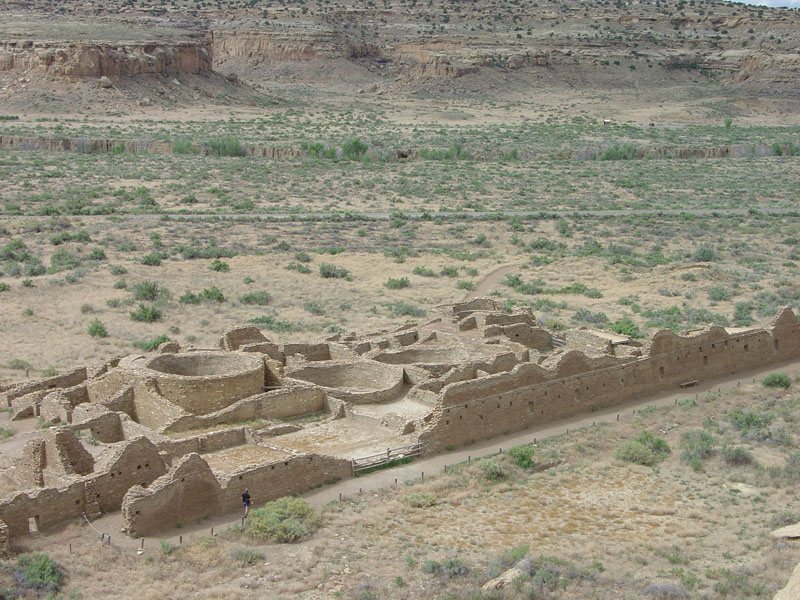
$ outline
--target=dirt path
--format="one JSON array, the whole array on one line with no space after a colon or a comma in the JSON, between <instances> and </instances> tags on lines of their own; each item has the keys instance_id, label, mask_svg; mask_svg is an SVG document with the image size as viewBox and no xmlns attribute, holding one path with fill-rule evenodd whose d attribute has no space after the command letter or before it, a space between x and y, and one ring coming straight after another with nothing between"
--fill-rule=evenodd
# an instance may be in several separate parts
<instances>
[{"instance_id":1,"label":"dirt path","mask_svg":"<svg viewBox=\"0 0 800 600\"><path fill-rule=\"evenodd\" d=\"M653 396L607 408L533 426L525 430L479 442L453 451L426 457L396 468L377 471L365 476L347 479L310 491L303 495L315 508L320 508L327 503L376 491L396 484L441 472L445 467L491 455L510 447L564 434L582 428L591 427L598 423L614 423L634 416L636 411L647 406L664 406L676 404L678 400L693 398L719 390L729 390L758 380L769 373L779 371L788 373L793 379L800 374L800 358L701 382L697 386L684 390L671 389ZM210 535L212 527L217 532L241 523L240 511L235 511L202 521L163 531L162 535L145 539L145 549L157 547L161 538L177 545L193 536ZM113 545L133 550L140 547L142 541L128 538L119 533L123 522L120 511L103 516L92 523L97 530L111 533ZM87 535L100 535L87 528ZM257 505L264 500L254 499Z\"/></svg>"},{"instance_id":2,"label":"dirt path","mask_svg":"<svg viewBox=\"0 0 800 600\"><path fill-rule=\"evenodd\" d=\"M521 263L500 265L490 272L476 284L475 288L467 293L464 300L470 300L479 297L488 295L502 280L506 274L519 267Z\"/></svg>"}]
</instances>

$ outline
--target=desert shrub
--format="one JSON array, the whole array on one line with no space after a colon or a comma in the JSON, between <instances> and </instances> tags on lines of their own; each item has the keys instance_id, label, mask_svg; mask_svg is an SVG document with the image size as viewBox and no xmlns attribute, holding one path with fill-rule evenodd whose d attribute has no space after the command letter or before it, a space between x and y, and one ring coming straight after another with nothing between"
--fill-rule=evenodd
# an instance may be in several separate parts
<instances>
[{"instance_id":1,"label":"desert shrub","mask_svg":"<svg viewBox=\"0 0 800 600\"><path fill-rule=\"evenodd\" d=\"M170 291L156 282L148 280L144 280L133 285L131 289L134 299L140 301L155 301L161 299L170 299L171 295Z\"/></svg>"},{"instance_id":2,"label":"desert shrub","mask_svg":"<svg viewBox=\"0 0 800 600\"><path fill-rule=\"evenodd\" d=\"M644 596L656 598L658 600L668 600L688 598L689 594L685 587L681 583L675 582L656 582L651 584L642 592Z\"/></svg>"},{"instance_id":3,"label":"desert shrub","mask_svg":"<svg viewBox=\"0 0 800 600\"><path fill-rule=\"evenodd\" d=\"M682 450L681 456L681 460L689 464L696 470L701 469L701 461L711 456L715 443L714 437L710 434L701 430L685 431L681 436L680 446Z\"/></svg>"},{"instance_id":4,"label":"desert shrub","mask_svg":"<svg viewBox=\"0 0 800 600\"><path fill-rule=\"evenodd\" d=\"M152 351L158 348L161 344L172 340L167 335L163 334L152 338L136 341L133 343L135 347L145 351Z\"/></svg>"},{"instance_id":5,"label":"desert shrub","mask_svg":"<svg viewBox=\"0 0 800 600\"><path fill-rule=\"evenodd\" d=\"M211 263L209 269L219 272L225 272L229 271L230 267L228 263L218 258Z\"/></svg>"},{"instance_id":6,"label":"desert shrub","mask_svg":"<svg viewBox=\"0 0 800 600\"><path fill-rule=\"evenodd\" d=\"M601 152L598 157L600 161L619 160L630 160L636 158L637 154L637 148L635 145L628 143L616 143Z\"/></svg>"},{"instance_id":7,"label":"desert shrub","mask_svg":"<svg viewBox=\"0 0 800 600\"><path fill-rule=\"evenodd\" d=\"M109 269L112 275L119 276L127 274L128 270L124 266L120 265L109 265Z\"/></svg>"},{"instance_id":8,"label":"desert shrub","mask_svg":"<svg viewBox=\"0 0 800 600\"><path fill-rule=\"evenodd\" d=\"M800 519L800 514L791 511L787 509L784 509L774 514L770 521L770 527L774 529L797 523Z\"/></svg>"},{"instance_id":9,"label":"desert shrub","mask_svg":"<svg viewBox=\"0 0 800 600\"><path fill-rule=\"evenodd\" d=\"M637 324L634 323L630 318L626 316L611 324L611 329L615 332L621 335L626 335L633 338L641 338L643 335Z\"/></svg>"},{"instance_id":10,"label":"desert shrub","mask_svg":"<svg viewBox=\"0 0 800 600\"><path fill-rule=\"evenodd\" d=\"M18 556L16 566L14 570L14 580L19 588L34 590L51 595L57 593L63 582L64 573L62 567L45 553L26 553Z\"/></svg>"},{"instance_id":11,"label":"desert shrub","mask_svg":"<svg viewBox=\"0 0 800 600\"><path fill-rule=\"evenodd\" d=\"M708 296L710 300L716 302L723 301L727 301L731 299L731 295L730 291L726 288L722 286L714 286L708 289Z\"/></svg>"},{"instance_id":12,"label":"desert shrub","mask_svg":"<svg viewBox=\"0 0 800 600\"><path fill-rule=\"evenodd\" d=\"M400 289L409 287L410 285L409 279L406 276L401 278L389 278L384 284L386 288L393 289Z\"/></svg>"},{"instance_id":13,"label":"desert shrub","mask_svg":"<svg viewBox=\"0 0 800 600\"><path fill-rule=\"evenodd\" d=\"M456 286L457 289L462 290L473 290L475 286L474 282L462 280L458 280Z\"/></svg>"},{"instance_id":14,"label":"desert shrub","mask_svg":"<svg viewBox=\"0 0 800 600\"><path fill-rule=\"evenodd\" d=\"M233 250L218 246L214 240L208 241L206 246L201 246L198 240L193 240L191 244L177 246L176 250L180 253L183 258L188 260L197 259L229 258L235 256L236 252Z\"/></svg>"},{"instance_id":15,"label":"desert shrub","mask_svg":"<svg viewBox=\"0 0 800 600\"><path fill-rule=\"evenodd\" d=\"M670 452L669 446L665 440L656 436L648 431L644 431L634 439L625 442L615 450L615 458L625 461L648 466L652 466L667 456Z\"/></svg>"},{"instance_id":16,"label":"desert shrub","mask_svg":"<svg viewBox=\"0 0 800 600\"><path fill-rule=\"evenodd\" d=\"M713 250L706 246L704 246L697 249L692 255L692 260L696 262L711 262L716 260L716 256Z\"/></svg>"},{"instance_id":17,"label":"desert shrub","mask_svg":"<svg viewBox=\"0 0 800 600\"><path fill-rule=\"evenodd\" d=\"M13 428L10 427L0 426L0 439L7 439L13 436L15 432Z\"/></svg>"},{"instance_id":18,"label":"desert shrub","mask_svg":"<svg viewBox=\"0 0 800 600\"><path fill-rule=\"evenodd\" d=\"M50 257L50 268L47 270L51 273L54 273L75 268L81 265L81 259L77 255L73 254L68 251L63 249L59 249Z\"/></svg>"},{"instance_id":19,"label":"desert shrub","mask_svg":"<svg viewBox=\"0 0 800 600\"><path fill-rule=\"evenodd\" d=\"M728 446L722 449L722 456L725 463L731 466L741 466L753 464L755 461L753 455L746 449L742 447L730 447Z\"/></svg>"},{"instance_id":20,"label":"desert shrub","mask_svg":"<svg viewBox=\"0 0 800 600\"><path fill-rule=\"evenodd\" d=\"M349 271L342 267L338 267L330 263L321 263L319 268L320 274L323 278L345 278L349 275Z\"/></svg>"},{"instance_id":21,"label":"desert shrub","mask_svg":"<svg viewBox=\"0 0 800 600\"><path fill-rule=\"evenodd\" d=\"M352 139L342 144L341 148L342 154L342 159L349 160L359 161L363 159L368 149L368 145L359 139Z\"/></svg>"},{"instance_id":22,"label":"desert shrub","mask_svg":"<svg viewBox=\"0 0 800 600\"><path fill-rule=\"evenodd\" d=\"M220 289L216 286L212 286L211 288L203 289L200 294L201 300L221 303L227 301Z\"/></svg>"},{"instance_id":23,"label":"desert shrub","mask_svg":"<svg viewBox=\"0 0 800 600\"><path fill-rule=\"evenodd\" d=\"M316 315L324 315L324 310L320 304L314 301L304 302L304 309L310 313Z\"/></svg>"},{"instance_id":24,"label":"desert shrub","mask_svg":"<svg viewBox=\"0 0 800 600\"><path fill-rule=\"evenodd\" d=\"M239 547L231 550L229 555L231 559L246 566L250 566L264 560L265 556L262 552L252 548Z\"/></svg>"},{"instance_id":25,"label":"desert shrub","mask_svg":"<svg viewBox=\"0 0 800 600\"><path fill-rule=\"evenodd\" d=\"M534 458L535 451L534 447L529 445L520 445L510 448L508 454L509 456L516 465L522 468L529 468L534 465L533 456Z\"/></svg>"},{"instance_id":26,"label":"desert shrub","mask_svg":"<svg viewBox=\"0 0 800 600\"><path fill-rule=\"evenodd\" d=\"M435 277L438 275L432 269L421 266L416 266L411 273L425 277Z\"/></svg>"},{"instance_id":27,"label":"desert shrub","mask_svg":"<svg viewBox=\"0 0 800 600\"><path fill-rule=\"evenodd\" d=\"M237 157L244 156L247 154L237 138L233 136L221 136L219 137L213 138L208 141L208 147L211 155L223 157Z\"/></svg>"},{"instance_id":28,"label":"desert shrub","mask_svg":"<svg viewBox=\"0 0 800 600\"><path fill-rule=\"evenodd\" d=\"M491 481L498 481L506 478L508 474L504 468L491 458L484 458L477 462L484 476Z\"/></svg>"},{"instance_id":29,"label":"desert shrub","mask_svg":"<svg viewBox=\"0 0 800 600\"><path fill-rule=\"evenodd\" d=\"M421 317L425 316L426 311L423 309L402 301L397 301L397 302L389 304L388 307L394 315L398 316Z\"/></svg>"},{"instance_id":30,"label":"desert shrub","mask_svg":"<svg viewBox=\"0 0 800 600\"><path fill-rule=\"evenodd\" d=\"M139 304L138 308L130 313L130 318L135 321L150 323L162 320L162 312L154 306L148 306L143 304Z\"/></svg>"},{"instance_id":31,"label":"desert shrub","mask_svg":"<svg viewBox=\"0 0 800 600\"><path fill-rule=\"evenodd\" d=\"M458 276L458 268L450 266L446 266L440 271L440 275L449 277L454 278Z\"/></svg>"},{"instance_id":32,"label":"desert shrub","mask_svg":"<svg viewBox=\"0 0 800 600\"><path fill-rule=\"evenodd\" d=\"M470 569L463 561L454 557L448 558L440 562L433 560L427 560L422 564L421 569L423 573L440 576L449 579L465 576L469 573Z\"/></svg>"},{"instance_id":33,"label":"desert shrub","mask_svg":"<svg viewBox=\"0 0 800 600\"><path fill-rule=\"evenodd\" d=\"M762 380L762 384L767 387L776 388L783 388L785 389L791 387L791 379L787 374L783 373L771 373Z\"/></svg>"},{"instance_id":34,"label":"desert shrub","mask_svg":"<svg viewBox=\"0 0 800 600\"><path fill-rule=\"evenodd\" d=\"M161 252L151 252L140 259L141 264L148 266L160 266L162 261L164 257Z\"/></svg>"},{"instance_id":35,"label":"desert shrub","mask_svg":"<svg viewBox=\"0 0 800 600\"><path fill-rule=\"evenodd\" d=\"M202 298L195 293L187 290L185 293L178 298L178 302L184 304L199 304L202 302Z\"/></svg>"},{"instance_id":36,"label":"desert shrub","mask_svg":"<svg viewBox=\"0 0 800 600\"><path fill-rule=\"evenodd\" d=\"M199 148L193 146L190 140L186 138L178 138L172 141L172 154L189 155L198 154L200 150Z\"/></svg>"},{"instance_id":37,"label":"desert shrub","mask_svg":"<svg viewBox=\"0 0 800 600\"><path fill-rule=\"evenodd\" d=\"M307 274L311 273L311 268L304 264L297 262L291 262L286 265L285 269L290 270L294 270L298 272L298 273Z\"/></svg>"},{"instance_id":38,"label":"desert shrub","mask_svg":"<svg viewBox=\"0 0 800 600\"><path fill-rule=\"evenodd\" d=\"M97 337L104 338L108 336L107 330L104 324L98 319L93 319L90 323L88 330L88 334L93 337Z\"/></svg>"},{"instance_id":39,"label":"desert shrub","mask_svg":"<svg viewBox=\"0 0 800 600\"><path fill-rule=\"evenodd\" d=\"M272 299L270 295L265 291L259 291L255 292L249 292L242 295L239 300L242 304L251 305L257 305L262 306L268 304Z\"/></svg>"},{"instance_id":40,"label":"desert shrub","mask_svg":"<svg viewBox=\"0 0 800 600\"><path fill-rule=\"evenodd\" d=\"M10 286L6 283L4 282L0 282L0 292L5 292L10 290Z\"/></svg>"},{"instance_id":41,"label":"desert shrub","mask_svg":"<svg viewBox=\"0 0 800 600\"><path fill-rule=\"evenodd\" d=\"M434 495L422 492L417 492L406 495L401 499L409 505L417 508L434 506L438 503L438 499Z\"/></svg>"},{"instance_id":42,"label":"desert shrub","mask_svg":"<svg viewBox=\"0 0 800 600\"><path fill-rule=\"evenodd\" d=\"M728 414L728 419L735 429L740 431L743 437L751 437L761 432L765 432L772 421L774 417L771 413L765 412L756 413L748 409L735 409Z\"/></svg>"},{"instance_id":43,"label":"desert shrub","mask_svg":"<svg viewBox=\"0 0 800 600\"><path fill-rule=\"evenodd\" d=\"M304 499L289 497L284 497L267 503L262 507L251 511L248 517L246 529L247 533L256 538L269 540L282 543L298 541L308 536L318 524L319 518L316 513Z\"/></svg>"}]
</instances>

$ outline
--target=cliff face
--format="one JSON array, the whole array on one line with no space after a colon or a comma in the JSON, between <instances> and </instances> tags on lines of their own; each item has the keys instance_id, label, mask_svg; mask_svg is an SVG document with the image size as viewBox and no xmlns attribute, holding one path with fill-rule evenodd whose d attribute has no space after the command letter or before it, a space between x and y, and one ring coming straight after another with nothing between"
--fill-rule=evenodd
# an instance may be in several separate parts
<instances>
[{"instance_id":1,"label":"cliff face","mask_svg":"<svg viewBox=\"0 0 800 600\"><path fill-rule=\"evenodd\" d=\"M72 43L54 43L43 41L13 41L0 44L0 71L10 71L41 72L59 76L97 77L106 76L113 78L131 75L152 74L166 74L182 72L197 74L212 71L212 52L210 44L206 41L175 44L127 44L123 45Z\"/></svg>"}]
</instances>

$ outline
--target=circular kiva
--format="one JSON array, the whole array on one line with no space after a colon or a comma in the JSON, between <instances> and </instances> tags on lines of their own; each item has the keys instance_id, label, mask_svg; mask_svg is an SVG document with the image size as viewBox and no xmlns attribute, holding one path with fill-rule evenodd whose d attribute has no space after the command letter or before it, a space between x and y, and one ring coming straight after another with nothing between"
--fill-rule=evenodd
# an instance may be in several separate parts
<instances>
[{"instance_id":1,"label":"circular kiva","mask_svg":"<svg viewBox=\"0 0 800 600\"><path fill-rule=\"evenodd\" d=\"M386 401L397 397L402 389L404 377L402 367L383 364L365 360L352 362L330 361L306 365L287 374L290 378L315 384L323 388L331 395L337 398L355 403L377 403Z\"/></svg>"},{"instance_id":2,"label":"circular kiva","mask_svg":"<svg viewBox=\"0 0 800 600\"><path fill-rule=\"evenodd\" d=\"M264 364L260 355L239 352L198 351L178 354L162 354L148 360L143 357L130 357L120 362L120 367L129 371L133 378L140 381L155 380L160 395L192 414L203 415L225 408L236 401L262 392L264 384Z\"/></svg>"}]
</instances>

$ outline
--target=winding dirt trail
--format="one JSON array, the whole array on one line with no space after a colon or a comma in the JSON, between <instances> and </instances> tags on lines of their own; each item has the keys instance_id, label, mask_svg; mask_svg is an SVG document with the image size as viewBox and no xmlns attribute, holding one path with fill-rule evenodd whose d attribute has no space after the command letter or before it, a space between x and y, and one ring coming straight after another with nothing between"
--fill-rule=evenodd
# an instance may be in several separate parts
<instances>
[{"instance_id":1,"label":"winding dirt trail","mask_svg":"<svg viewBox=\"0 0 800 600\"><path fill-rule=\"evenodd\" d=\"M478 282L474 289L467 293L465 300L469 300L486 295L496 287L506 274L519 267L523 263L509 263L497 267L491 271L482 279Z\"/></svg>"}]
</instances>

